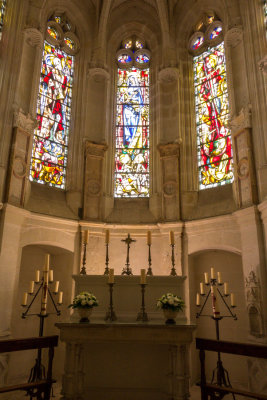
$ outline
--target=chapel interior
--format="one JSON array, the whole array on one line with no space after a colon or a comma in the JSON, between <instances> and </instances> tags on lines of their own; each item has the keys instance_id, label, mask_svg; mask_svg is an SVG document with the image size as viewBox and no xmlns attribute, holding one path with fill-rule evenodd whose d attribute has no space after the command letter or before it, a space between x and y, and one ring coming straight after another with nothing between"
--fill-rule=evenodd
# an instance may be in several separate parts
<instances>
[{"instance_id":1,"label":"chapel interior","mask_svg":"<svg viewBox=\"0 0 267 400\"><path fill-rule=\"evenodd\" d=\"M189 398L189 392L174 389L169 398L157 385L160 378L159 370L169 359L151 332L151 343L110 342L105 338L90 347L81 347L87 371L94 364L99 372L92 378L93 395L82 394L75 379L70 390L67 382L73 371L68 365L73 357L64 361L72 342L64 343L68 323L79 324L79 318L68 307L80 290L87 290L96 294L101 304L92 312L90 327L98 320L103 323L109 297L105 267L114 269L114 306L118 319L115 325L135 323L140 306L140 269L152 268L153 276L146 276L146 297L149 322L165 326L162 313L156 306L158 295L173 291L183 298L186 308L177 316L176 327L189 326L187 380L191 389L200 380L200 365L194 337L216 339L212 305L207 302L206 317L195 318L204 299L200 283L208 279L215 273L221 294L228 290L234 296L222 297L220 315L231 312L238 318L223 318L220 322L220 339L262 345L267 342L267 1L261 0L0 0L0 335L2 339L38 337L39 319L35 315L22 318L22 313L32 300L29 282L33 281L37 270L42 274L46 255L50 253L50 268L54 270L52 280L60 282L54 298L60 303L60 315L56 314L50 298L47 303L48 316L44 322L44 335L61 335L53 363L53 376L63 388L58 398L69 400L91 399L102 400L180 400ZM267 394L267 360L225 355L223 359L233 386ZM27 380L35 359L35 351L0 354L0 386ZM119 365L127 362L140 371L140 378L119 371ZM207 376L211 375L216 363L216 355L207 355ZM0 399L21 399L16 392L0 395ZM36 301L30 312L39 314L40 302ZM122 274L129 267L133 275ZM106 388L107 395L101 393L101 385ZM133 241L127 246L128 233ZM58 289L64 298L58 301Z\"/></svg>"}]
</instances>

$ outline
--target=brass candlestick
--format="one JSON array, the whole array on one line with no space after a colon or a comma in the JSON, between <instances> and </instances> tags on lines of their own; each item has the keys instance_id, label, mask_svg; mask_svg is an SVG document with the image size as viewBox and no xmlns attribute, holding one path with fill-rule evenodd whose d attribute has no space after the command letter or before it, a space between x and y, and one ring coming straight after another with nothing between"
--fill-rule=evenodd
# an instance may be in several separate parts
<instances>
[{"instance_id":1,"label":"brass candlestick","mask_svg":"<svg viewBox=\"0 0 267 400\"><path fill-rule=\"evenodd\" d=\"M137 316L137 321L147 322L149 320L148 317L148 316L145 310L145 289L147 284L143 283L140 284L141 290L141 307L140 311Z\"/></svg>"},{"instance_id":2,"label":"brass candlestick","mask_svg":"<svg viewBox=\"0 0 267 400\"><path fill-rule=\"evenodd\" d=\"M81 269L80 274L85 275L86 275L86 252L87 244L85 241L83 244L83 254L82 267Z\"/></svg>"},{"instance_id":3,"label":"brass candlestick","mask_svg":"<svg viewBox=\"0 0 267 400\"><path fill-rule=\"evenodd\" d=\"M172 247L172 255L171 259L172 263L172 266L170 274L172 276L177 276L176 270L175 267L175 260L174 249L175 245L174 243L169 245Z\"/></svg>"},{"instance_id":4,"label":"brass candlestick","mask_svg":"<svg viewBox=\"0 0 267 400\"><path fill-rule=\"evenodd\" d=\"M148 264L149 266L147 271L147 275L149 276L153 276L152 268L151 267L152 263L151 256L151 244L152 243L148 244Z\"/></svg>"},{"instance_id":5,"label":"brass candlestick","mask_svg":"<svg viewBox=\"0 0 267 400\"><path fill-rule=\"evenodd\" d=\"M107 321L116 321L117 319L115 312L113 308L113 289L114 283L108 283L109 287L110 300L109 304L109 308L107 312L104 320Z\"/></svg>"},{"instance_id":6,"label":"brass candlestick","mask_svg":"<svg viewBox=\"0 0 267 400\"><path fill-rule=\"evenodd\" d=\"M106 266L104 271L104 275L109 275L109 243L106 243L106 259L105 264Z\"/></svg>"}]
</instances>

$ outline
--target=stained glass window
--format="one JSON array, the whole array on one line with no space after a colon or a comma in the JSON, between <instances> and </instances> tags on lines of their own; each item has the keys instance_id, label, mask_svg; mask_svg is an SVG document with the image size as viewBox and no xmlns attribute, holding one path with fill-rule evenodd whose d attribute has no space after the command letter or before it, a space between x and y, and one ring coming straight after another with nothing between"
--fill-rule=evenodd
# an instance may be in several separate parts
<instances>
[{"instance_id":1,"label":"stained glass window","mask_svg":"<svg viewBox=\"0 0 267 400\"><path fill-rule=\"evenodd\" d=\"M117 102L115 152L115 188L114 197L147 197L149 194L149 69L140 69L133 67L128 69L118 69L117 86Z\"/></svg>"},{"instance_id":2,"label":"stained glass window","mask_svg":"<svg viewBox=\"0 0 267 400\"><path fill-rule=\"evenodd\" d=\"M263 0L264 14L264 19L266 31L266 38L267 36L267 0Z\"/></svg>"},{"instance_id":3,"label":"stained glass window","mask_svg":"<svg viewBox=\"0 0 267 400\"><path fill-rule=\"evenodd\" d=\"M229 113L225 57L224 44L222 43L217 46L209 49L193 59L194 65L194 79L197 131L198 153L199 179L201 189L203 189L233 182L232 150L230 132L227 126Z\"/></svg>"},{"instance_id":4,"label":"stained glass window","mask_svg":"<svg viewBox=\"0 0 267 400\"><path fill-rule=\"evenodd\" d=\"M3 27L4 17L5 12L6 8L6 0L0 0L0 39L1 41Z\"/></svg>"},{"instance_id":5,"label":"stained glass window","mask_svg":"<svg viewBox=\"0 0 267 400\"><path fill-rule=\"evenodd\" d=\"M44 45L38 98L37 103L37 116L38 126L35 130L31 165L30 180L36 182L60 188L65 188L65 183L66 169L70 123L72 92L74 63L74 56L65 53L62 49L51 44L45 41ZM51 34L49 24L47 32L55 39L55 34L56 28L51 29Z\"/></svg>"}]
</instances>

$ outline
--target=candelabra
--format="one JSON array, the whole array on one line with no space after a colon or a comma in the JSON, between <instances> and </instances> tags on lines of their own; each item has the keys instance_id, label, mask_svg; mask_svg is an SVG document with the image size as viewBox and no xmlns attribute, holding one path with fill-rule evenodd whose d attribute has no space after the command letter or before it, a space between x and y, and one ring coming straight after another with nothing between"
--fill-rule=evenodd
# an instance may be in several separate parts
<instances>
[{"instance_id":1,"label":"candelabra","mask_svg":"<svg viewBox=\"0 0 267 400\"><path fill-rule=\"evenodd\" d=\"M105 321L116 321L117 319L115 312L113 308L113 290L114 282L108 282L109 290L109 299L110 297L109 304L109 308L107 312L105 317ZM115 271L110 269L109 271ZM110 280L110 276L109 274L109 278Z\"/></svg>"},{"instance_id":2,"label":"candelabra","mask_svg":"<svg viewBox=\"0 0 267 400\"><path fill-rule=\"evenodd\" d=\"M84 230L83 245L83 252L82 267L80 273L82 275L86 275L86 250L88 242L89 236L89 232L87 229L85 232Z\"/></svg>"},{"instance_id":3,"label":"candelabra","mask_svg":"<svg viewBox=\"0 0 267 400\"><path fill-rule=\"evenodd\" d=\"M132 242L136 242L136 240L133 240L130 236L130 234L128 234L127 238L121 241L125 242L127 245L127 250L126 263L124 268L123 269L121 274L124 275L133 275L132 273L132 269L130 268L129 257L130 245Z\"/></svg>"},{"instance_id":4,"label":"candelabra","mask_svg":"<svg viewBox=\"0 0 267 400\"><path fill-rule=\"evenodd\" d=\"M235 305L234 293L231 293L231 307L227 303L225 299L229 296L228 289L228 282L222 283L221 280L221 274L222 273L218 272L218 279L215 278L214 269L215 268L211 268L211 279L209 280L208 273L204 273L205 281L205 285L210 288L207 294L205 294L204 289L204 284L202 281L200 284L200 293L201 294L197 293L197 298L196 305L200 308L200 296L204 298L204 302L196 316L198 318L202 316L206 316L210 317L215 321L216 337L217 340L220 340L220 330L219 323L223 318L230 317L237 321L237 316L232 311L231 309L237 307ZM211 382L213 385L213 383L220 386L231 387L231 385L228 372L223 366L221 358L221 354L222 353L218 352L217 365L215 369L213 370ZM205 307L210 296L212 301L212 315L208 314L203 314ZM219 297L221 299L226 309L229 313L228 315L221 315L219 308L218 301ZM226 394L217 394L216 397L218 399L222 399ZM224 293L223 295L218 287L224 285ZM234 400L236 395L232 394Z\"/></svg>"},{"instance_id":5,"label":"candelabra","mask_svg":"<svg viewBox=\"0 0 267 400\"><path fill-rule=\"evenodd\" d=\"M147 322L149 320L148 317L148 316L145 310L145 289L147 284L145 283L140 283L141 291L141 307L140 311L137 316L137 319L135 320L140 321Z\"/></svg>"},{"instance_id":6,"label":"candelabra","mask_svg":"<svg viewBox=\"0 0 267 400\"><path fill-rule=\"evenodd\" d=\"M30 281L30 288L29 292L25 292L23 298L22 306L27 309L22 314L22 318L24 319L29 316L34 316L34 315L39 317L39 337L43 337L44 325L44 320L51 314L55 314L59 316L61 313L57 306L62 305L63 292L58 292L59 286L59 281L55 281L55 285L53 293L49 288L49 283L51 284L53 281L53 270L49 270L49 262L50 256L48 253L46 256L45 264L43 272L43 276L40 281L40 272L38 269L36 272L35 281ZM46 375L45 368L42 364L42 349L38 349L37 358L35 364L31 370L28 382L35 382L39 380L45 379ZM39 293L41 293L41 304L40 313L29 313ZM39 396L39 389L29 389L27 392L31 399ZM48 295L51 300L53 307L56 312L47 314L47 307ZM34 296L27 307L27 298L28 294ZM53 297L58 294L58 300L57 305ZM34 294L34 287L35 285L39 286Z\"/></svg>"}]
</instances>

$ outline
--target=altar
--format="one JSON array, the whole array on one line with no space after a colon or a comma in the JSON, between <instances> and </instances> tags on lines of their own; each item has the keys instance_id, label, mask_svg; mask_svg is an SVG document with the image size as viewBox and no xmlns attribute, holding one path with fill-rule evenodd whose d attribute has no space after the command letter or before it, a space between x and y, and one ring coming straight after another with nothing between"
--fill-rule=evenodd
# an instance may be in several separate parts
<instances>
[{"instance_id":1,"label":"altar","mask_svg":"<svg viewBox=\"0 0 267 400\"><path fill-rule=\"evenodd\" d=\"M167 325L163 323L124 323L120 322L108 323L102 321L87 323L57 323L56 325L60 330L60 340L66 343L66 350L65 369L62 382L62 400L184 400L189 398L189 346L193 339L194 325L187 324Z\"/></svg>"}]
</instances>

